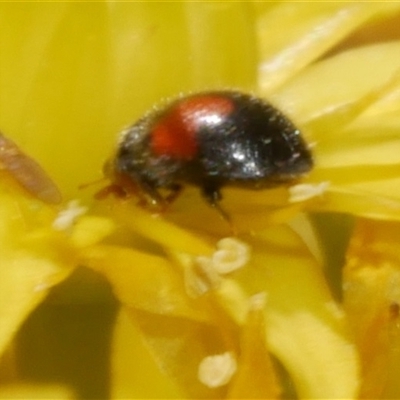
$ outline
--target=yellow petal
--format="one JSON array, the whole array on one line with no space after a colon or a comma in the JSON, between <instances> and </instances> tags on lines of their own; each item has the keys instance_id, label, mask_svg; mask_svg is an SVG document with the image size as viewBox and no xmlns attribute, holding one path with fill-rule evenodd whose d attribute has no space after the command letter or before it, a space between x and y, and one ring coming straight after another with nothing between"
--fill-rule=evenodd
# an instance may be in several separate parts
<instances>
[{"instance_id":1,"label":"yellow petal","mask_svg":"<svg viewBox=\"0 0 400 400\"><path fill-rule=\"evenodd\" d=\"M51 223L56 214L52 209L34 199L22 197L16 192L12 195L0 192L0 217L2 222L0 230L0 245L1 249L0 270L0 352L4 349L28 314L43 300L51 288L69 275L77 260L66 239L63 235L52 230Z\"/></svg>"},{"instance_id":2,"label":"yellow petal","mask_svg":"<svg viewBox=\"0 0 400 400\"><path fill-rule=\"evenodd\" d=\"M367 21L385 12L394 14L399 8L398 4L372 3L356 3L314 2L306 6L300 2L283 2L268 10L258 18L258 35L261 57L259 83L261 93L266 96L292 77L308 64L319 57L326 51Z\"/></svg>"},{"instance_id":3,"label":"yellow petal","mask_svg":"<svg viewBox=\"0 0 400 400\"><path fill-rule=\"evenodd\" d=\"M131 320L126 312L122 311L119 316L115 327L112 356L111 393L111 398L116 400L125 399L155 399L159 398L184 399L181 391L178 386L170 378L170 377L161 371L156 361L145 344L141 333Z\"/></svg>"},{"instance_id":4,"label":"yellow petal","mask_svg":"<svg viewBox=\"0 0 400 400\"><path fill-rule=\"evenodd\" d=\"M325 192L321 198L312 199L307 206L311 211L347 213L374 219L393 220L399 220L400 216L400 203L397 199L388 197L381 196L344 187L332 187Z\"/></svg>"},{"instance_id":5,"label":"yellow petal","mask_svg":"<svg viewBox=\"0 0 400 400\"><path fill-rule=\"evenodd\" d=\"M23 384L16 384L12 385L3 385L0 389L0 398L5 399L11 400L13 399L18 400L22 399L39 400L47 399L68 400L73 400L77 398L71 389L60 385L45 385Z\"/></svg>"},{"instance_id":6,"label":"yellow petal","mask_svg":"<svg viewBox=\"0 0 400 400\"><path fill-rule=\"evenodd\" d=\"M258 293L250 300L251 304L246 323L241 334L241 353L238 362L238 370L229 389L228 398L231 399L250 398L255 399L278 399L280 394L280 390L270 353L268 351L264 333L266 329L264 318L265 297L265 293Z\"/></svg>"},{"instance_id":7,"label":"yellow petal","mask_svg":"<svg viewBox=\"0 0 400 400\"><path fill-rule=\"evenodd\" d=\"M201 383L198 377L198 367L204 358L213 354L224 353L226 344L218 328L188 320L179 318L169 318L131 310L122 318L121 325L117 325L116 350L114 356L115 398L120 398L122 392L124 398L135 398L143 396L147 398L200 398L209 399L224 398L226 387L210 388ZM137 360L143 360L143 368L138 368Z\"/></svg>"},{"instance_id":8,"label":"yellow petal","mask_svg":"<svg viewBox=\"0 0 400 400\"><path fill-rule=\"evenodd\" d=\"M351 240L344 272L344 306L349 318L360 354L362 363L362 377L361 398L398 398L400 394L400 386L398 376L400 365L400 359L398 349L400 343L399 316L400 292L400 259L398 253L398 244L400 237L400 225L396 222L360 220Z\"/></svg>"},{"instance_id":9,"label":"yellow petal","mask_svg":"<svg viewBox=\"0 0 400 400\"><path fill-rule=\"evenodd\" d=\"M388 43L373 44L345 51L312 65L294 78L273 95L273 100L290 114L300 125L352 102L369 93L374 89L381 87L400 69L400 42L393 41ZM373 66L374 72L372 80L371 78L370 69L365 66ZM320 139L315 137L315 140L323 140L323 135ZM332 126L330 130L336 128Z\"/></svg>"},{"instance_id":10,"label":"yellow petal","mask_svg":"<svg viewBox=\"0 0 400 400\"><path fill-rule=\"evenodd\" d=\"M158 314L200 320L208 320L210 316L201 301L196 302L188 296L185 291L182 278L165 257L155 256L124 247L102 245L86 249L82 262L105 275L111 284L118 299L125 307L138 309Z\"/></svg>"},{"instance_id":11,"label":"yellow petal","mask_svg":"<svg viewBox=\"0 0 400 400\"><path fill-rule=\"evenodd\" d=\"M265 312L267 342L271 350L281 361L295 383L298 394L301 398L355 398L358 388L359 374L356 350L346 330L346 322L339 305L335 303L326 286L321 269L315 262L302 242L287 227L282 226L269 229L253 238L248 238L247 242L252 247L253 257L249 266L239 271L236 278L249 294L265 292L267 297Z\"/></svg>"},{"instance_id":12,"label":"yellow petal","mask_svg":"<svg viewBox=\"0 0 400 400\"><path fill-rule=\"evenodd\" d=\"M169 248L191 254L209 254L212 250L211 246L204 240L197 236L169 222L160 216L150 214L149 212L131 204L118 201L113 206L112 213L116 219L133 231L145 237L154 241L167 249Z\"/></svg>"}]
</instances>

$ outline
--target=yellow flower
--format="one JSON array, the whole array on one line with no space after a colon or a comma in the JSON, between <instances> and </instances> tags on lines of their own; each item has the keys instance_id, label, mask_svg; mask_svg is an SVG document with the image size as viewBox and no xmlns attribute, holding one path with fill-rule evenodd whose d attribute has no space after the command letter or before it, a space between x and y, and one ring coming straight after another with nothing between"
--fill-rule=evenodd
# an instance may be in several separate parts
<instances>
[{"instance_id":1,"label":"yellow flower","mask_svg":"<svg viewBox=\"0 0 400 400\"><path fill-rule=\"evenodd\" d=\"M398 182L399 89L400 42L384 35L398 25L398 3L189 2L161 3L60 3L0 3L0 55L0 128L43 166L63 192L66 201L60 206L50 206L25 191L23 184L2 158L0 204L3 225L0 231L1 245L0 348L4 351L25 318L55 285L70 275L77 266L85 266L105 277L122 306L115 323L112 341L110 393L115 398L277 398L281 395L305 398L398 397L400 389L391 370L399 362L395 347L398 341L398 264L395 250L400 209ZM93 189L77 189L101 176L101 168L115 146L116 133L161 99L186 92L224 87L253 92L277 105L302 129L312 147L316 168L294 186L258 191L223 188L223 207L231 215L237 234L234 238L228 224L202 200L197 190L189 187L164 215L154 215L131 202L111 198L101 201L92 200ZM322 268L324 251L336 252L333 232L318 239L306 213L336 212L363 217L352 237L345 269L343 303L333 296L328 286L339 284ZM76 393L98 393L89 378L83 387L74 379ZM313 217L317 227L324 217ZM97 290L88 285L89 297ZM364 249L371 242L371 252Z\"/></svg>"}]
</instances>

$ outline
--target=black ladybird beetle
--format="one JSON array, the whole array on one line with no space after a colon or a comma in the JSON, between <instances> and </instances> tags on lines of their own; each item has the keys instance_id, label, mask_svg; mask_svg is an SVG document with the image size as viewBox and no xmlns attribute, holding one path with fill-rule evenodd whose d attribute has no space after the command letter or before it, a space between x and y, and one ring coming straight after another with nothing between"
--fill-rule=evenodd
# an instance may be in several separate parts
<instances>
[{"instance_id":1,"label":"black ladybird beetle","mask_svg":"<svg viewBox=\"0 0 400 400\"><path fill-rule=\"evenodd\" d=\"M151 111L123 132L114 158L107 165L106 169L114 182L112 190L122 193L135 192L148 205L163 206L173 198L186 183L198 186L208 203L217 208L223 216L227 217L218 204L221 198L220 189L225 186L237 186L252 189L260 189L290 182L309 171L313 165L312 155L298 128L278 110L270 104L254 96L236 91L209 91L190 95L176 99L165 106ZM159 190L166 189L169 194L163 196Z\"/></svg>"}]
</instances>

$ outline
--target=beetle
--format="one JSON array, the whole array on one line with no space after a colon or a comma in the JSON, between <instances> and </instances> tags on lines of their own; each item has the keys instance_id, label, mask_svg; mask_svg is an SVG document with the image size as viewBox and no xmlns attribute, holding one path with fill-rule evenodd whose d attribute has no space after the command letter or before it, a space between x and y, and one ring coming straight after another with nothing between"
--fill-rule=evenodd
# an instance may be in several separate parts
<instances>
[{"instance_id":1,"label":"beetle","mask_svg":"<svg viewBox=\"0 0 400 400\"><path fill-rule=\"evenodd\" d=\"M313 168L313 158L310 149L298 128L279 110L264 100L249 94L231 90L221 90L196 93L174 99L163 106L151 110L135 123L122 132L114 157L106 165L105 169L113 182L113 191L124 194L136 193L145 205L155 205L162 208L174 199L184 186L188 184L198 187L209 204L217 209L225 219L230 217L220 208L221 189L226 186L233 186L256 190L291 183Z\"/></svg>"},{"instance_id":2,"label":"beetle","mask_svg":"<svg viewBox=\"0 0 400 400\"><path fill-rule=\"evenodd\" d=\"M46 203L53 204L59 204L62 200L61 193L56 185L36 161L21 150L12 140L5 136L0 131L0 169L5 171L22 187L37 198Z\"/></svg>"}]
</instances>

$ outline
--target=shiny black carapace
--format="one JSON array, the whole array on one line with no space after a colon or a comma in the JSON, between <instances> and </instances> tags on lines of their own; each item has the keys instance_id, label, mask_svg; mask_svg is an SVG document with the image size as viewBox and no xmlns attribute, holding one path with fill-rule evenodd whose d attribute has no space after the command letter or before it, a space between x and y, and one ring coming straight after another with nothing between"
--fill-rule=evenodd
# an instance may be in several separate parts
<instances>
[{"instance_id":1,"label":"shiny black carapace","mask_svg":"<svg viewBox=\"0 0 400 400\"><path fill-rule=\"evenodd\" d=\"M115 156L108 164L108 172L120 192L134 192L146 203L161 205L168 203L187 184L196 185L210 204L220 210L219 202L221 198L220 189L226 186L234 186L252 189L260 189L292 182L311 169L313 165L312 155L298 128L285 116L268 102L254 96L236 91L210 91L181 97L160 108L153 110L123 132Z\"/></svg>"}]
</instances>

